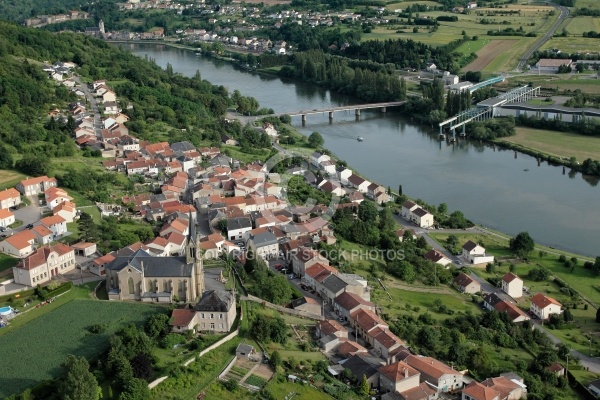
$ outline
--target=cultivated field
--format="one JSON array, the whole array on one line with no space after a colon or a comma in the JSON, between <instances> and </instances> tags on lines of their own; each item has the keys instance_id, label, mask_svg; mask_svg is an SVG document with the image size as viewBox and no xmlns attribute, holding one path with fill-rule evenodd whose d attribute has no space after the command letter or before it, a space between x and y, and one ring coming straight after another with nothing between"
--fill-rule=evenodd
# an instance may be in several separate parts
<instances>
[{"instance_id":1,"label":"cultivated field","mask_svg":"<svg viewBox=\"0 0 600 400\"><path fill-rule=\"evenodd\" d=\"M594 31L600 31L600 17L583 16L579 16L574 18L571 18L569 23L567 24L566 29L570 35L581 35L585 32ZM589 40L594 40L593 38Z\"/></svg>"},{"instance_id":2,"label":"cultivated field","mask_svg":"<svg viewBox=\"0 0 600 400\"><path fill-rule=\"evenodd\" d=\"M520 127L516 127L517 134L514 136L503 138L502 141L519 144L555 156L568 158L575 156L579 162L589 158L596 160L600 158L600 138L561 132Z\"/></svg>"},{"instance_id":3,"label":"cultivated field","mask_svg":"<svg viewBox=\"0 0 600 400\"><path fill-rule=\"evenodd\" d=\"M141 323L151 315L158 312L161 308L150 305L78 299L69 302L55 310L45 314L21 327L3 329L14 329L0 337L0 397L5 397L22 391L43 381L58 377L62 373L60 365L68 354L92 358L107 347L109 336L124 325L132 323ZM95 324L107 324L107 329L101 334L92 334L86 329Z\"/></svg>"},{"instance_id":4,"label":"cultivated field","mask_svg":"<svg viewBox=\"0 0 600 400\"><path fill-rule=\"evenodd\" d=\"M19 172L11 170L0 170L0 190L7 188L13 187L20 181L26 178L26 176Z\"/></svg>"},{"instance_id":5,"label":"cultivated field","mask_svg":"<svg viewBox=\"0 0 600 400\"><path fill-rule=\"evenodd\" d=\"M600 79L596 79L592 76L588 74L566 74L544 75L539 76L531 74L519 76L509 79L510 84L522 86L531 83L535 86L540 86L544 89L549 90L557 90L561 91L566 90L574 91L578 89L585 93L596 94L600 93Z\"/></svg>"},{"instance_id":6,"label":"cultivated field","mask_svg":"<svg viewBox=\"0 0 600 400\"><path fill-rule=\"evenodd\" d=\"M519 40L511 40L506 39L502 40L493 40L476 52L478 58L462 69L465 71L482 71L497 57L502 54L515 45Z\"/></svg>"},{"instance_id":7,"label":"cultivated field","mask_svg":"<svg viewBox=\"0 0 600 400\"><path fill-rule=\"evenodd\" d=\"M570 36L566 37L553 37L544 44L541 49L544 50L557 48L564 52L572 53L579 52L598 52L598 39L592 38L585 38L581 36Z\"/></svg>"}]
</instances>

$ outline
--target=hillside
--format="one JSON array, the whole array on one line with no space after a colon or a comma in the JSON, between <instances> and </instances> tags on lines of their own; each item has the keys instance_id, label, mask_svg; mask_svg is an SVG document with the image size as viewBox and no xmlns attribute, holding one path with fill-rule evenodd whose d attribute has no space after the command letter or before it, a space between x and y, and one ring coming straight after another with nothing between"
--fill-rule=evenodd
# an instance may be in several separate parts
<instances>
[{"instance_id":1,"label":"hillside","mask_svg":"<svg viewBox=\"0 0 600 400\"><path fill-rule=\"evenodd\" d=\"M48 78L42 67L43 62L72 61L80 67L75 70L84 81L104 79L116 90L121 106L130 119L128 126L132 134L152 142L162 140L188 140L195 144L203 140L218 140L219 134L239 127L217 123L218 117L223 116L231 101L225 88L213 86L208 82L201 80L199 73L192 79L173 73L171 68L164 71L150 61L141 59L127 52L98 40L78 34L66 33L55 34L41 30L26 28L6 22L0 22L0 115L4 122L0 128L0 150L12 154L14 159L19 159L21 154L33 154L50 158L72 156L79 152L71 138L72 127L68 123L64 124L49 121L48 112L56 108L64 108L68 103L77 100L72 92ZM0 169L10 168L11 161L0 157Z\"/></svg>"}]
</instances>

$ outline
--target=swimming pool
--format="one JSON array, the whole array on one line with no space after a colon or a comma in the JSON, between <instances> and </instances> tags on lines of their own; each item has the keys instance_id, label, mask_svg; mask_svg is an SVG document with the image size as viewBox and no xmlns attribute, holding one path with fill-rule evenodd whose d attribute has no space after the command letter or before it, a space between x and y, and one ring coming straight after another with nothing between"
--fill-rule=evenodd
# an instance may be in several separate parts
<instances>
[{"instance_id":1,"label":"swimming pool","mask_svg":"<svg viewBox=\"0 0 600 400\"><path fill-rule=\"evenodd\" d=\"M4 307L0 308L0 316L9 316L13 314L13 309L9 306Z\"/></svg>"}]
</instances>

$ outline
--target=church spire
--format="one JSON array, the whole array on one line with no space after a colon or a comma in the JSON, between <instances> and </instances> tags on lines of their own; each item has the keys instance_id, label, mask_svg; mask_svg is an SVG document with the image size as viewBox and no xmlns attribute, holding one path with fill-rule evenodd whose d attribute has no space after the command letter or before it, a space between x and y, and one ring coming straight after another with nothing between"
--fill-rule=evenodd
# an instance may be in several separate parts
<instances>
[{"instance_id":1,"label":"church spire","mask_svg":"<svg viewBox=\"0 0 600 400\"><path fill-rule=\"evenodd\" d=\"M197 238L195 222L191 212L190 211L189 216L188 240L186 255L186 263L190 264L195 262L197 257Z\"/></svg>"}]
</instances>

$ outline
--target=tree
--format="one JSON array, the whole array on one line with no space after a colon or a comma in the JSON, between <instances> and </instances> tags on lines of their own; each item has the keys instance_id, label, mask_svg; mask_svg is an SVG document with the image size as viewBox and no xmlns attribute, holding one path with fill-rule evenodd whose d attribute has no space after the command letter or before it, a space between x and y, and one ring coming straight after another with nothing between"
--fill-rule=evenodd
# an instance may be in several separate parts
<instances>
[{"instance_id":1,"label":"tree","mask_svg":"<svg viewBox=\"0 0 600 400\"><path fill-rule=\"evenodd\" d=\"M149 317L146 322L144 326L144 330L150 337L155 339L163 336L170 332L169 319L171 318L166 314L159 313L161 314L155 314Z\"/></svg>"},{"instance_id":2,"label":"tree","mask_svg":"<svg viewBox=\"0 0 600 400\"><path fill-rule=\"evenodd\" d=\"M28 175L35 176L39 176L48 175L51 170L51 163L49 158L45 154L41 153L34 154L30 153L24 155L22 159L18 160L15 165L15 168L24 173Z\"/></svg>"},{"instance_id":3,"label":"tree","mask_svg":"<svg viewBox=\"0 0 600 400\"><path fill-rule=\"evenodd\" d=\"M0 145L0 169L11 169L13 166L13 160L12 156L8 151L6 147L2 145Z\"/></svg>"},{"instance_id":4,"label":"tree","mask_svg":"<svg viewBox=\"0 0 600 400\"><path fill-rule=\"evenodd\" d=\"M595 317L596 322L600 323L600 309L599 307L596 313L596 319Z\"/></svg>"},{"instance_id":5,"label":"tree","mask_svg":"<svg viewBox=\"0 0 600 400\"><path fill-rule=\"evenodd\" d=\"M100 239L100 231L98 227L94 222L90 214L82 212L78 221L78 231L80 234L80 239L90 242L98 242Z\"/></svg>"},{"instance_id":6,"label":"tree","mask_svg":"<svg viewBox=\"0 0 600 400\"><path fill-rule=\"evenodd\" d=\"M571 313L570 309L566 308L563 313L563 316L564 322L568 323L574 320L572 312Z\"/></svg>"},{"instance_id":7,"label":"tree","mask_svg":"<svg viewBox=\"0 0 600 400\"><path fill-rule=\"evenodd\" d=\"M150 389L148 388L148 384L145 380L134 378L125 383L123 391L119 397L119 400L145 400L151 397L150 394Z\"/></svg>"},{"instance_id":8,"label":"tree","mask_svg":"<svg viewBox=\"0 0 600 400\"><path fill-rule=\"evenodd\" d=\"M282 365L282 359L280 354L277 350L272 352L271 354L270 361L271 365L275 368L278 366Z\"/></svg>"},{"instance_id":9,"label":"tree","mask_svg":"<svg viewBox=\"0 0 600 400\"><path fill-rule=\"evenodd\" d=\"M401 184L400 183L398 190L398 192L399 196L403 196L403 189Z\"/></svg>"},{"instance_id":10,"label":"tree","mask_svg":"<svg viewBox=\"0 0 600 400\"><path fill-rule=\"evenodd\" d=\"M446 241L449 246L454 247L458 244L458 238L455 234L451 234L447 237Z\"/></svg>"},{"instance_id":11,"label":"tree","mask_svg":"<svg viewBox=\"0 0 600 400\"><path fill-rule=\"evenodd\" d=\"M509 248L513 253L522 258L526 257L534 249L535 245L533 240L527 232L521 232L515 237L510 239L509 244Z\"/></svg>"},{"instance_id":12,"label":"tree","mask_svg":"<svg viewBox=\"0 0 600 400\"><path fill-rule=\"evenodd\" d=\"M63 363L63 367L66 373L64 378L59 381L57 391L61 399L66 400L98 400L98 383L95 377L89 370L89 365L87 361L84 357L77 357L73 355L68 355Z\"/></svg>"},{"instance_id":13,"label":"tree","mask_svg":"<svg viewBox=\"0 0 600 400\"><path fill-rule=\"evenodd\" d=\"M375 224L377 218L378 212L376 207L374 203L370 201L363 201L359 204L358 211L358 215L359 219L368 224Z\"/></svg>"},{"instance_id":14,"label":"tree","mask_svg":"<svg viewBox=\"0 0 600 400\"><path fill-rule=\"evenodd\" d=\"M359 394L367 396L371 393L371 388L369 383L366 377L366 374L365 376L364 373L359 386Z\"/></svg>"},{"instance_id":15,"label":"tree","mask_svg":"<svg viewBox=\"0 0 600 400\"><path fill-rule=\"evenodd\" d=\"M308 138L308 145L314 148L318 148L320 147L324 144L324 140L323 138L319 132L313 132Z\"/></svg>"},{"instance_id":16,"label":"tree","mask_svg":"<svg viewBox=\"0 0 600 400\"><path fill-rule=\"evenodd\" d=\"M153 372L152 365L152 361L147 354L139 354L133 358L130 362L132 367L134 377L146 380L150 378Z\"/></svg>"},{"instance_id":17,"label":"tree","mask_svg":"<svg viewBox=\"0 0 600 400\"><path fill-rule=\"evenodd\" d=\"M448 207L446 203L441 203L438 207L437 212L438 210L438 213L443 215L447 213L448 209Z\"/></svg>"}]
</instances>

